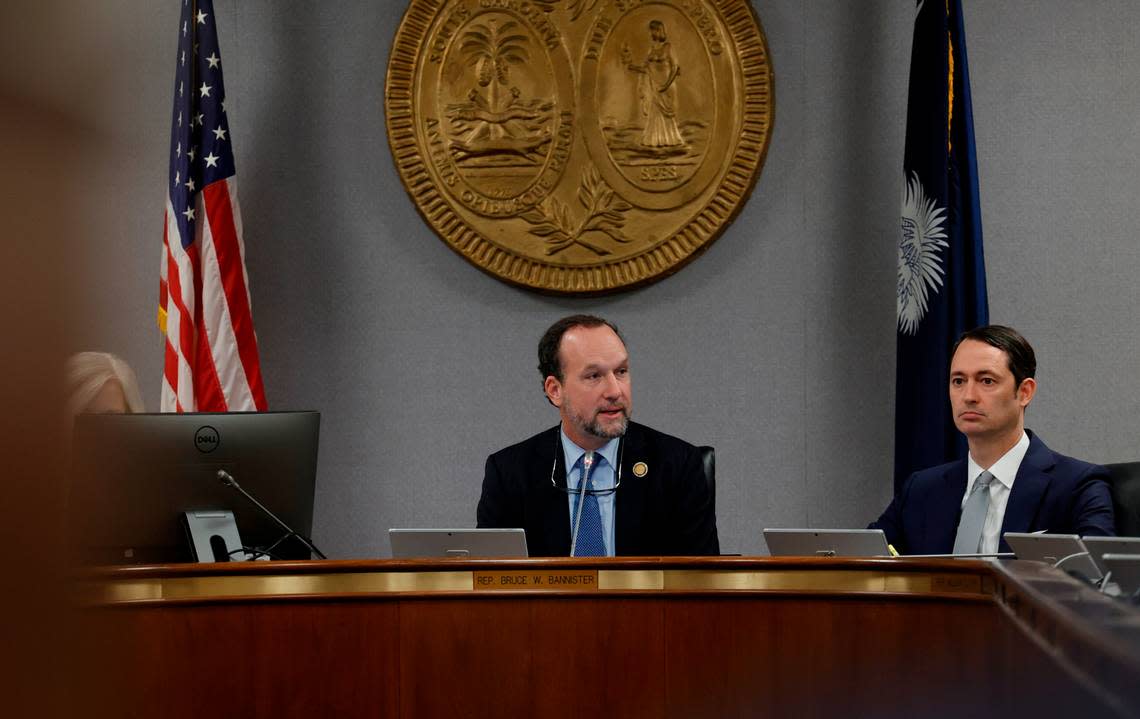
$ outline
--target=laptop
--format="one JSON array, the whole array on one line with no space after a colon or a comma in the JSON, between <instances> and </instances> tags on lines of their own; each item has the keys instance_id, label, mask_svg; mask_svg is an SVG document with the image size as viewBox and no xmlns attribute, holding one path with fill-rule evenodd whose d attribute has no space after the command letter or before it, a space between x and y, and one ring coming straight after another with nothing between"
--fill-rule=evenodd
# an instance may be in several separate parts
<instances>
[{"instance_id":1,"label":"laptop","mask_svg":"<svg viewBox=\"0 0 1140 719\"><path fill-rule=\"evenodd\" d=\"M1103 561L1103 555L1108 554L1140 555L1140 537L1122 537L1088 536L1082 538L1082 542L1089 552L1092 558L1102 573L1107 573L1107 569Z\"/></svg>"},{"instance_id":2,"label":"laptop","mask_svg":"<svg viewBox=\"0 0 1140 719\"><path fill-rule=\"evenodd\" d=\"M1129 596L1140 590L1140 554L1119 554L1107 553L1101 557L1106 567L1106 573L1111 572L1110 582L1115 582L1120 589L1122 594Z\"/></svg>"},{"instance_id":3,"label":"laptop","mask_svg":"<svg viewBox=\"0 0 1140 719\"><path fill-rule=\"evenodd\" d=\"M1072 570L1093 581L1101 579L1102 573L1077 534L1018 533L1014 532L1007 532L1002 536L1019 559L1045 562L1067 571Z\"/></svg>"},{"instance_id":4,"label":"laptop","mask_svg":"<svg viewBox=\"0 0 1140 719\"><path fill-rule=\"evenodd\" d=\"M467 528L445 529L390 528L389 533L393 559L454 557L461 558L526 558L528 554L524 530L520 528L504 529L473 529Z\"/></svg>"},{"instance_id":5,"label":"laptop","mask_svg":"<svg viewBox=\"0 0 1140 719\"><path fill-rule=\"evenodd\" d=\"M773 556L873 557L890 555L884 532L878 529L809 529L787 528L764 528L763 533L769 552Z\"/></svg>"}]
</instances>

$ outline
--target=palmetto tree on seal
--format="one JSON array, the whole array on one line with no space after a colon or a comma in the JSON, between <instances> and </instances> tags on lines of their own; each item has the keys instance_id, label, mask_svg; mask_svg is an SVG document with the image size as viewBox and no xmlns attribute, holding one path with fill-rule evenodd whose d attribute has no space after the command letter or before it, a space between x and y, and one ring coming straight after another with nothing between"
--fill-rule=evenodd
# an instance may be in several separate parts
<instances>
[{"instance_id":1,"label":"palmetto tree on seal","mask_svg":"<svg viewBox=\"0 0 1140 719\"><path fill-rule=\"evenodd\" d=\"M508 21L497 27L494 22L474 24L464 35L460 51L467 65L475 70L479 87L489 87L489 107L492 112L501 112L510 93L504 91L509 81L510 65L526 63L531 58L526 48L527 40L526 36L517 32L518 22Z\"/></svg>"}]
</instances>

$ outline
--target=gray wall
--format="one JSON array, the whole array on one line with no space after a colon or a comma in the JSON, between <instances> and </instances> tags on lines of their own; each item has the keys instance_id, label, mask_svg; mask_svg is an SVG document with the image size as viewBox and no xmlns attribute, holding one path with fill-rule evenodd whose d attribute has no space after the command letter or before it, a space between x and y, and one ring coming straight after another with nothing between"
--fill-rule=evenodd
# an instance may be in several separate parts
<instances>
[{"instance_id":1,"label":"gray wall","mask_svg":"<svg viewBox=\"0 0 1140 719\"><path fill-rule=\"evenodd\" d=\"M393 168L383 125L383 80L389 47L405 3L216 0L254 311L271 408L316 408L324 413L314 538L333 557L386 556L389 526L472 525L485 454L556 422L534 370L536 338L554 317L576 311L600 312L622 325L632 350L637 419L718 450L719 523L724 551L763 552L758 530L765 525L860 526L876 516L892 492L895 249L913 2L754 1L769 41L776 78L776 126L763 175L738 219L707 253L677 275L648 288L598 300L551 299L511 288L477 271L435 238L416 213ZM1029 422L1054 448L1102 462L1139 456L1137 283L1140 253L1131 231L1138 223L1140 83L1135 83L1140 6L1123 2L965 2L992 319L1019 326L1038 348L1040 389ZM161 341L154 323L177 13L175 2L111 0L86 4L75 32L61 32L70 2L14 41L30 57L60 56L29 83L46 97L113 134L114 164L92 168L92 200L119 209L113 221L89 227L88 323L74 345L120 352L138 369L148 407L157 407Z\"/></svg>"}]
</instances>

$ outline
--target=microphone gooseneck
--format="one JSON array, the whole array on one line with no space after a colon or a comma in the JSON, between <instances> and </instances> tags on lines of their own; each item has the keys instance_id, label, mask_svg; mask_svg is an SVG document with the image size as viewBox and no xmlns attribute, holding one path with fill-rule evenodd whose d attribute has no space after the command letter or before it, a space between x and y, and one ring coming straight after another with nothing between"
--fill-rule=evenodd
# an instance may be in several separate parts
<instances>
[{"instance_id":1,"label":"microphone gooseneck","mask_svg":"<svg viewBox=\"0 0 1140 719\"><path fill-rule=\"evenodd\" d=\"M259 511L269 518L290 536L295 536L300 541L313 553L321 559L328 559L310 540L294 530L287 524L273 513L253 496L241 487L233 476L224 469L219 469L215 475L222 483L236 491L257 507Z\"/></svg>"},{"instance_id":2,"label":"microphone gooseneck","mask_svg":"<svg viewBox=\"0 0 1140 719\"><path fill-rule=\"evenodd\" d=\"M588 482L590 470L594 462L594 452L588 452L583 455L583 471L581 480L579 484L578 499L570 556L572 557L576 556L576 547L584 503L585 491Z\"/></svg>"}]
</instances>

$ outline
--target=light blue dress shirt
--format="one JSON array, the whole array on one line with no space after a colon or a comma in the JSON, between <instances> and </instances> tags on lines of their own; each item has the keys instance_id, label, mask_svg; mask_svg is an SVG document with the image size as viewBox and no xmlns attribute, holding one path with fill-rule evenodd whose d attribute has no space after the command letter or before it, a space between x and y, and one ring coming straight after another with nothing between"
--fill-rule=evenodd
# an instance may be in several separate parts
<instances>
[{"instance_id":1,"label":"light blue dress shirt","mask_svg":"<svg viewBox=\"0 0 1140 719\"><path fill-rule=\"evenodd\" d=\"M594 489L605 489L614 485L616 460L620 438L614 438L595 452L595 461L591 473L592 480L591 484ZM577 461L587 452L568 438L564 431L560 428L561 439L567 471L566 480L566 487L572 490L578 490L581 480L581 467ZM603 532L603 541L607 556L615 556L614 513L616 493L597 497ZM576 492L568 497L571 533L574 525L577 496Z\"/></svg>"}]
</instances>

